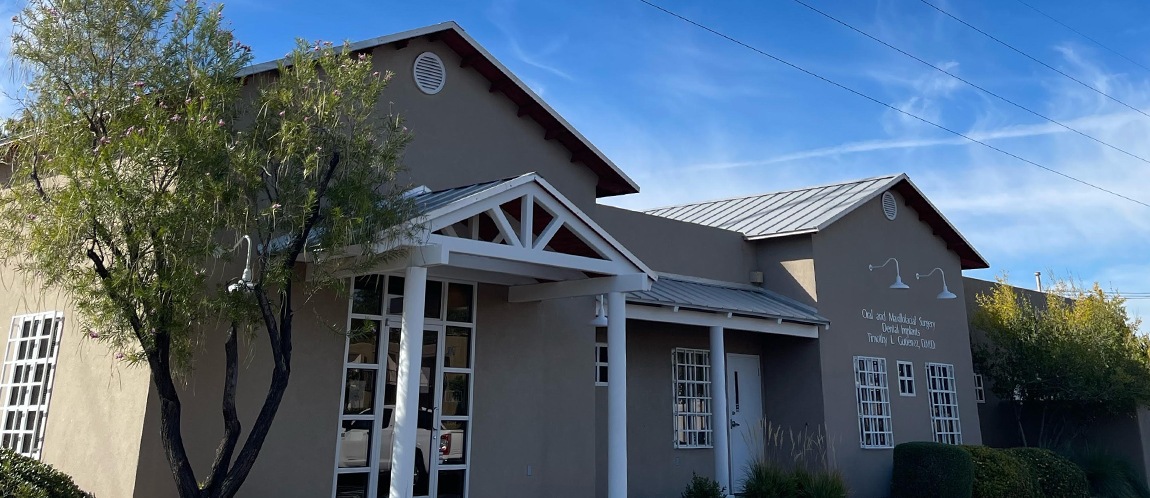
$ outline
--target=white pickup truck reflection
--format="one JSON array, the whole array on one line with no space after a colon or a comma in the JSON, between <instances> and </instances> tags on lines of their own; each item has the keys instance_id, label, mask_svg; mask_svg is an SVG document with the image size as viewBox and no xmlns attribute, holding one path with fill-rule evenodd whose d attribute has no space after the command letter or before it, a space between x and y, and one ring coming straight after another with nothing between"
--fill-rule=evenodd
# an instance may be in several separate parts
<instances>
[{"instance_id":1,"label":"white pickup truck reflection","mask_svg":"<svg viewBox=\"0 0 1150 498\"><path fill-rule=\"evenodd\" d=\"M371 420L349 421L343 429L341 435L339 467L364 467L368 465L369 450L371 443ZM418 416L416 442L416 469L417 479L421 474L426 475L430 465L429 455L432 436L433 417L431 412L421 409ZM462 463L465 432L461 430L448 430L441 424L438 431L439 435L437 452L440 463ZM394 409L390 406L384 408L384 418L386 422L380 433L380 471L391 470L391 444L394 428Z\"/></svg>"}]
</instances>

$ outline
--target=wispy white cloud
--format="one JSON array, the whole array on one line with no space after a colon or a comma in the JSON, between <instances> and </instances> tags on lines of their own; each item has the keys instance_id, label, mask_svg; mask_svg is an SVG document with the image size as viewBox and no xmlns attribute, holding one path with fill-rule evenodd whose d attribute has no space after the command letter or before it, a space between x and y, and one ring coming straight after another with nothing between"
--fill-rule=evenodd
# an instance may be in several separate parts
<instances>
[{"instance_id":1,"label":"wispy white cloud","mask_svg":"<svg viewBox=\"0 0 1150 498\"><path fill-rule=\"evenodd\" d=\"M535 50L527 51L519 42L520 37L515 27L512 12L514 8L514 2L510 0L498 0L491 5L488 14L489 18L492 23L503 35L513 55L519 62L569 81L575 80L568 72L544 61L549 59L556 60L555 54L560 52L569 39L567 35L553 36L542 44L534 44Z\"/></svg>"}]
</instances>

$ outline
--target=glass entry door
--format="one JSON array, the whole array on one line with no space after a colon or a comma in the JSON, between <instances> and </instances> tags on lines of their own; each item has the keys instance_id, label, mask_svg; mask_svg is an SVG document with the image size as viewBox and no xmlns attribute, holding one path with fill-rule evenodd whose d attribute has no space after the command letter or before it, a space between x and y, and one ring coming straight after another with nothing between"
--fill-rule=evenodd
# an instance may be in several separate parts
<instances>
[{"instance_id":1,"label":"glass entry door","mask_svg":"<svg viewBox=\"0 0 1150 498\"><path fill-rule=\"evenodd\" d=\"M403 277L389 276L374 276L357 278L352 299L340 431L333 496L340 498L388 497L392 468L391 459L399 352L401 315L392 314L402 311ZM464 498L467 494L470 442L471 400L473 379L474 285L450 282L428 281L419 386L413 497Z\"/></svg>"}]
</instances>

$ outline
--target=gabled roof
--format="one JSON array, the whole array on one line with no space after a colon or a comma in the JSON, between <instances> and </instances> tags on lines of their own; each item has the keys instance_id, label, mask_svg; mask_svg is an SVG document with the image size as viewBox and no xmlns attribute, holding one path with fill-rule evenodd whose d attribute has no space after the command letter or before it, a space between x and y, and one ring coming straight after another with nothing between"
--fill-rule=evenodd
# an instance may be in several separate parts
<instances>
[{"instance_id":1,"label":"gabled roof","mask_svg":"<svg viewBox=\"0 0 1150 498\"><path fill-rule=\"evenodd\" d=\"M399 49L405 47L411 39L422 37L432 40L440 40L461 57L460 67L471 67L490 82L490 91L502 93L518 107L518 116L527 116L539 123L548 138L556 140L571 152L571 162L582 162L597 175L596 196L601 197L635 193L639 191L639 186L577 130L508 69L453 21L443 23L353 43L349 47L352 52L366 51L382 45L392 45ZM278 60L249 66L240 72L241 77L277 69Z\"/></svg>"},{"instance_id":2,"label":"gabled roof","mask_svg":"<svg viewBox=\"0 0 1150 498\"><path fill-rule=\"evenodd\" d=\"M648 214L740 232L748 241L818 232L884 192L892 190L902 195L906 202L960 258L963 269L989 268L988 263L942 214L929 201L904 173L807 188L660 208L646 211Z\"/></svg>"},{"instance_id":3,"label":"gabled roof","mask_svg":"<svg viewBox=\"0 0 1150 498\"><path fill-rule=\"evenodd\" d=\"M783 320L801 323L828 325L829 320L821 316L812 308L782 296L754 286L736 283L705 281L689 277L660 273L650 290L628 292L626 298L628 302L734 314L742 316Z\"/></svg>"},{"instance_id":4,"label":"gabled roof","mask_svg":"<svg viewBox=\"0 0 1150 498\"><path fill-rule=\"evenodd\" d=\"M561 268L566 261L569 268L578 268L587 273L608 274L642 273L653 281L659 277L632 253L535 172L512 178L485 182L438 191L419 191L409 194L422 213L419 222L424 223L432 238L451 245L463 244L469 247L485 244L490 252L483 256L510 259L535 257L545 265L550 264ZM491 226L477 218L490 216ZM472 219L476 225L465 226Z\"/></svg>"}]
</instances>

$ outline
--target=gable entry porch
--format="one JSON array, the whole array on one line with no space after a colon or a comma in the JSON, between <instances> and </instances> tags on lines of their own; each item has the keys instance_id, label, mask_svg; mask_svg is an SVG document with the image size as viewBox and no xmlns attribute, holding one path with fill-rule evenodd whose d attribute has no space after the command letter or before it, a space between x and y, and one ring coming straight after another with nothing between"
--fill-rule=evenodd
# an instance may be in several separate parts
<instances>
[{"instance_id":1,"label":"gable entry porch","mask_svg":"<svg viewBox=\"0 0 1150 498\"><path fill-rule=\"evenodd\" d=\"M374 364L345 363L345 379L333 496L384 496L403 498L415 496L467 496L471 439L470 413L452 406L452 416L444 416L446 374L475 376L470 363L459 363L445 357L444 330L454 327L469 335L465 345L471 349L483 334L475 317L485 312L474 304L479 285L505 286L508 303L524 303L582 296L606 296L609 343L624 344L626 335L625 292L649 290L657 275L537 174L527 175L435 192L417 192L413 195L423 215L412 222L422 235L401 245L407 256L355 278L357 287L372 275L386 276L388 290L366 293L354 289L350 324L374 320L381 324ZM608 497L623 498L627 492L626 381L621 375L609 385ZM465 287L470 289L470 324L439 310L451 298L445 294ZM372 383L374 409L348 410L349 400L362 401L363 397L348 388ZM355 314L355 299L380 294L379 316ZM626 347L609 348L610 363L625 372ZM450 393L474 406L470 386L462 395ZM354 330L349 331L349 358L361 359L351 353ZM592 326L586 322L587 336L593 338ZM371 375L361 375L360 370L372 370ZM463 369L445 368L448 363Z\"/></svg>"}]
</instances>

